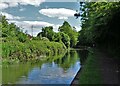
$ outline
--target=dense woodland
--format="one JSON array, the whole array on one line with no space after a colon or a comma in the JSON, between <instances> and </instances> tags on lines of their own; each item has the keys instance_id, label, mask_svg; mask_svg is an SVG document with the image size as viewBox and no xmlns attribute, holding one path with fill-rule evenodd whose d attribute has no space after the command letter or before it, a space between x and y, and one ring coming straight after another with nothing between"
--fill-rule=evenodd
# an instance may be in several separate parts
<instances>
[{"instance_id":1,"label":"dense woodland","mask_svg":"<svg viewBox=\"0 0 120 86\"><path fill-rule=\"evenodd\" d=\"M120 56L119 52L120 54L120 29L120 2L80 2L80 13L74 15L77 17L80 17L82 29L83 30L79 31L79 35L78 39L79 41L77 45L78 46L82 45L93 46L97 47L102 48L102 50L106 51L112 55L115 56L119 57Z\"/></svg>"}]
</instances>

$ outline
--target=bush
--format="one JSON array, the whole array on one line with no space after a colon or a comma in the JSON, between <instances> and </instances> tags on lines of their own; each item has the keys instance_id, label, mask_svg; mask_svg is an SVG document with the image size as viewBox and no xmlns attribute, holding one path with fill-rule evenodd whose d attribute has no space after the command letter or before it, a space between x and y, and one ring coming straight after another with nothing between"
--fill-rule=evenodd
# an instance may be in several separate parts
<instances>
[{"instance_id":1,"label":"bush","mask_svg":"<svg viewBox=\"0 0 120 86\"><path fill-rule=\"evenodd\" d=\"M21 61L25 60L29 60L33 58L35 58L41 55L52 55L56 54L60 53L59 54L64 52L66 48L64 46L62 43L53 42L45 41L36 40L28 41L23 43L16 40L12 41L14 40L11 41L3 42L2 49L2 58L6 59L5 58L10 60L11 58L14 59L19 59Z\"/></svg>"}]
</instances>

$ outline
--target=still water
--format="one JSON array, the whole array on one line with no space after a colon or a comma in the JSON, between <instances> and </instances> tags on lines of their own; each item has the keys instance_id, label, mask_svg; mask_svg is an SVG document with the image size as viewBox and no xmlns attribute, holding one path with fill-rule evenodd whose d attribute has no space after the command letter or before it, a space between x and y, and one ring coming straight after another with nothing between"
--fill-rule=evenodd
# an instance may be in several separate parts
<instances>
[{"instance_id":1,"label":"still water","mask_svg":"<svg viewBox=\"0 0 120 86\"><path fill-rule=\"evenodd\" d=\"M4 66L3 64L2 75L2 83L5 84L71 84L72 81L81 67L80 63L80 59L82 56L80 54L81 51L72 50L62 55L56 56L51 56L47 58L47 59L43 61L39 61L31 63L30 62L28 63L22 63L14 65L10 65Z\"/></svg>"}]
</instances>

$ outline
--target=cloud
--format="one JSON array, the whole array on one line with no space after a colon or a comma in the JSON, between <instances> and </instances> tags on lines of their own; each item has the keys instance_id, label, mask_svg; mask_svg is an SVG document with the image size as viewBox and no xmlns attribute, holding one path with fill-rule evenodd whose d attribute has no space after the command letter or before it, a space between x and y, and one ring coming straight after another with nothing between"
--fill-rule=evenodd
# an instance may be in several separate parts
<instances>
[{"instance_id":1,"label":"cloud","mask_svg":"<svg viewBox=\"0 0 120 86\"><path fill-rule=\"evenodd\" d=\"M0 10L7 8L8 8L8 4L2 3L0 1Z\"/></svg>"},{"instance_id":2,"label":"cloud","mask_svg":"<svg viewBox=\"0 0 120 86\"><path fill-rule=\"evenodd\" d=\"M77 31L79 31L83 28L77 26L73 26L75 27Z\"/></svg>"},{"instance_id":3,"label":"cloud","mask_svg":"<svg viewBox=\"0 0 120 86\"><path fill-rule=\"evenodd\" d=\"M19 4L22 5L29 5L38 6L42 3L46 1L44 0L2 0L4 1L0 1L0 7L1 11L3 9L5 9L9 7L15 7L19 5Z\"/></svg>"},{"instance_id":4,"label":"cloud","mask_svg":"<svg viewBox=\"0 0 120 86\"><path fill-rule=\"evenodd\" d=\"M53 31L58 32L58 28L63 25L57 24L58 25L54 24L53 27Z\"/></svg>"},{"instance_id":5,"label":"cloud","mask_svg":"<svg viewBox=\"0 0 120 86\"><path fill-rule=\"evenodd\" d=\"M23 22L28 24L32 26L33 25L34 26L38 26L39 28L39 26L43 27L48 26L53 26L53 24L47 22L39 21L23 21Z\"/></svg>"},{"instance_id":6,"label":"cloud","mask_svg":"<svg viewBox=\"0 0 120 86\"><path fill-rule=\"evenodd\" d=\"M5 16L7 17L5 18L12 20L17 20L15 19L19 20L23 18L24 17L14 16L10 14L5 12L1 12L0 14L4 15Z\"/></svg>"},{"instance_id":7,"label":"cloud","mask_svg":"<svg viewBox=\"0 0 120 86\"><path fill-rule=\"evenodd\" d=\"M9 7L14 7L18 6L18 3L16 2L0 2L0 8L1 10L5 9Z\"/></svg>"},{"instance_id":8,"label":"cloud","mask_svg":"<svg viewBox=\"0 0 120 86\"><path fill-rule=\"evenodd\" d=\"M53 26L53 31L58 32L59 25L60 26L62 25L58 24L52 24L47 22L41 21L22 21L12 20L7 21L10 23L14 23L19 27L25 32L27 29L28 34L31 34L31 28L33 25L33 33L35 37L42 29L42 27L51 26Z\"/></svg>"},{"instance_id":9,"label":"cloud","mask_svg":"<svg viewBox=\"0 0 120 86\"><path fill-rule=\"evenodd\" d=\"M41 21L22 21L10 20L9 23L15 23L17 26L25 28L31 28L32 25L34 28L43 27L49 26L53 26L55 25L47 22Z\"/></svg>"},{"instance_id":10,"label":"cloud","mask_svg":"<svg viewBox=\"0 0 120 86\"><path fill-rule=\"evenodd\" d=\"M21 2L22 5L27 5L27 4L31 5L38 6L42 3L46 1L44 0L21 0L22 4Z\"/></svg>"},{"instance_id":11,"label":"cloud","mask_svg":"<svg viewBox=\"0 0 120 86\"><path fill-rule=\"evenodd\" d=\"M69 18L67 17L58 17L58 19L62 19L67 20Z\"/></svg>"},{"instance_id":12,"label":"cloud","mask_svg":"<svg viewBox=\"0 0 120 86\"><path fill-rule=\"evenodd\" d=\"M43 9L39 10L39 14L40 13L49 17L57 17L59 19L68 19L68 17L73 17L76 12L77 11L69 9L63 8L50 8L48 9Z\"/></svg>"}]
</instances>

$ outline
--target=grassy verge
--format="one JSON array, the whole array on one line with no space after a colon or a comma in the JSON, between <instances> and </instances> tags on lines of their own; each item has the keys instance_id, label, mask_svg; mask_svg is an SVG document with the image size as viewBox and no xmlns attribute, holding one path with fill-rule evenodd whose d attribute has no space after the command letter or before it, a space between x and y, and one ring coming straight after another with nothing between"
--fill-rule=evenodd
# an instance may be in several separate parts
<instances>
[{"instance_id":1,"label":"grassy verge","mask_svg":"<svg viewBox=\"0 0 120 86\"><path fill-rule=\"evenodd\" d=\"M90 52L87 59L86 60L85 64L84 64L82 69L81 72L80 76L78 77L80 77L79 80L79 84L98 84L96 85L101 84L101 73L100 75L99 67L97 62L97 58L94 52L92 51L94 50L90 50Z\"/></svg>"}]
</instances>

